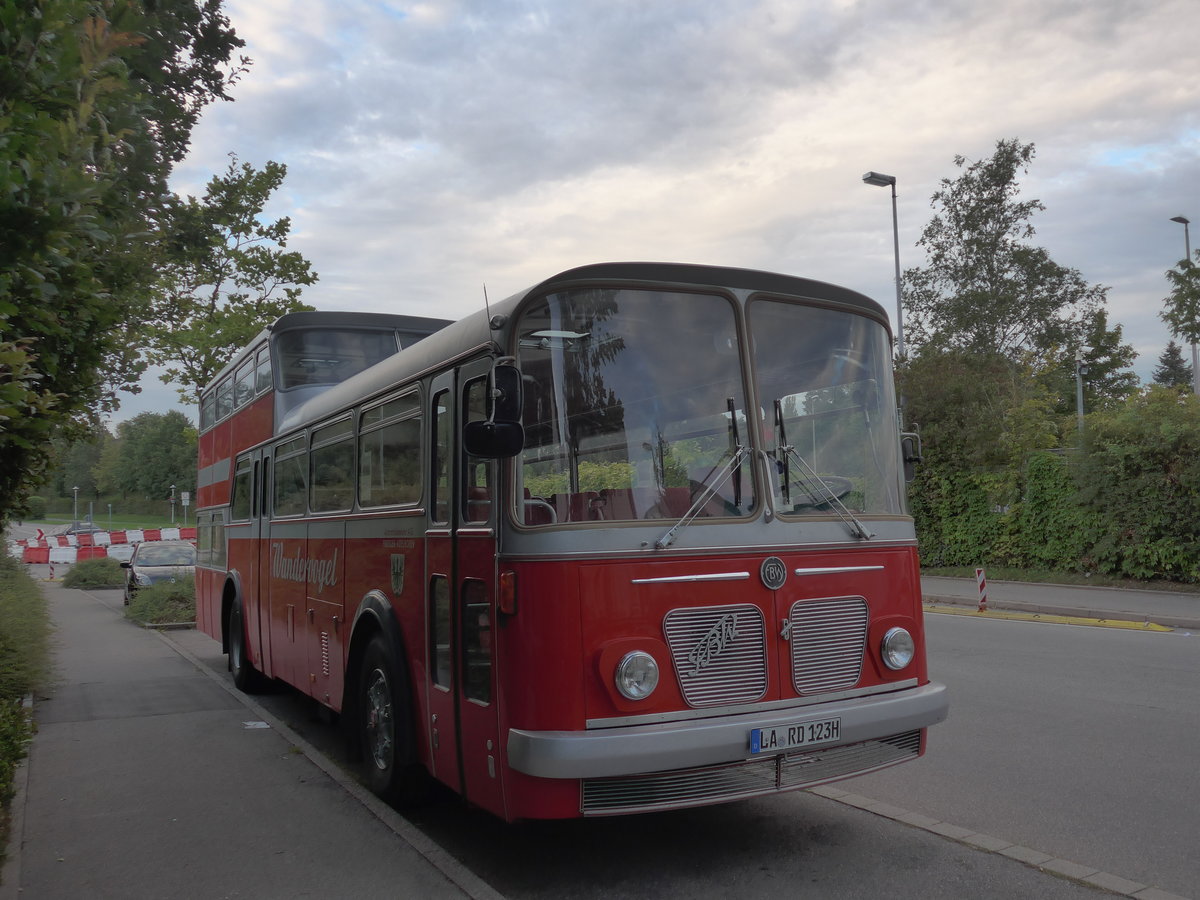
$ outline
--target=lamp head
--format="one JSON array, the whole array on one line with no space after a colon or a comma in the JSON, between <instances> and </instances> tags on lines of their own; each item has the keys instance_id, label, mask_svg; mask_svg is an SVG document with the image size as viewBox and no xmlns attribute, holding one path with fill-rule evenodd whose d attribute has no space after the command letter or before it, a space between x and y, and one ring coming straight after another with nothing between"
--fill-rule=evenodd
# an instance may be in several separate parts
<instances>
[{"instance_id":1,"label":"lamp head","mask_svg":"<svg viewBox=\"0 0 1200 900\"><path fill-rule=\"evenodd\" d=\"M870 171L861 176L864 183L875 186L895 186L897 177L872 171Z\"/></svg>"},{"instance_id":2,"label":"lamp head","mask_svg":"<svg viewBox=\"0 0 1200 900\"><path fill-rule=\"evenodd\" d=\"M1181 215L1170 218L1170 222L1171 221L1185 225L1190 224L1190 220L1185 217Z\"/></svg>"}]
</instances>

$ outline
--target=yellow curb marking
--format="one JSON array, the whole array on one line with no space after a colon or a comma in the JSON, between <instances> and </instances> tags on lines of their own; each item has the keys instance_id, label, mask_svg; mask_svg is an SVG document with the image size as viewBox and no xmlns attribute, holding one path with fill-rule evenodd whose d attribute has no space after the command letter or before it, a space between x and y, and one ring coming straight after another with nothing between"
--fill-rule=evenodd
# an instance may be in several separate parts
<instances>
[{"instance_id":1,"label":"yellow curb marking","mask_svg":"<svg viewBox=\"0 0 1200 900\"><path fill-rule=\"evenodd\" d=\"M924 611L932 613L1021 621L1114 628L1129 630L1160 632L1170 632L1175 630L1169 627L1149 622L1139 622L1094 618L1052 615L996 610L979 611L965 606L956 606L923 604Z\"/></svg>"}]
</instances>

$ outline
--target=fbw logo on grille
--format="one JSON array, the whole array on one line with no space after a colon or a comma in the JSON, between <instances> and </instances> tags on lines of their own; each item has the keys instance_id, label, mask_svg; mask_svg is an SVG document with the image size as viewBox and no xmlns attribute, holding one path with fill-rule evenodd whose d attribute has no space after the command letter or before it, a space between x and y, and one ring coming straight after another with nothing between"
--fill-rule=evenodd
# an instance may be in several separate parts
<instances>
[{"instance_id":1,"label":"fbw logo on grille","mask_svg":"<svg viewBox=\"0 0 1200 900\"><path fill-rule=\"evenodd\" d=\"M765 586L771 590L777 590L783 586L787 576L787 570L783 561L777 557L769 557L763 561L760 570L760 577Z\"/></svg>"}]
</instances>

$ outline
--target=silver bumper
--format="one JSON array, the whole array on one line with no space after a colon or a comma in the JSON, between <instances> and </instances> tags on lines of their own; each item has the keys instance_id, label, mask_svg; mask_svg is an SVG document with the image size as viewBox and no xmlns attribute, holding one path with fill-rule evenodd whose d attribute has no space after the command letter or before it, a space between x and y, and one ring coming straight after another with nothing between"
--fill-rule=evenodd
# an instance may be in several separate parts
<instances>
[{"instance_id":1,"label":"silver bumper","mask_svg":"<svg viewBox=\"0 0 1200 900\"><path fill-rule=\"evenodd\" d=\"M949 708L948 693L944 684L932 683L887 694L721 717L583 731L533 731L509 729L507 751L509 765L520 772L537 777L568 779L611 777L712 765L750 759L749 738L752 729L799 724L836 717L842 720L838 742L806 748L814 752L924 728L945 720Z\"/></svg>"}]
</instances>

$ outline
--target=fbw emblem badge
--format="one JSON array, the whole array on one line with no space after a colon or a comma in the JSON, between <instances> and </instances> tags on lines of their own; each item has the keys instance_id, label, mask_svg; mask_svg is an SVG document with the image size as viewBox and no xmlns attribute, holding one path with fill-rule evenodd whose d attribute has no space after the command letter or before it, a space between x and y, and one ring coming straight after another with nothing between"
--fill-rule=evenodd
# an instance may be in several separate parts
<instances>
[{"instance_id":1,"label":"fbw emblem badge","mask_svg":"<svg viewBox=\"0 0 1200 900\"><path fill-rule=\"evenodd\" d=\"M762 563L760 569L760 577L764 585L771 590L777 590L782 587L786 580L787 574L786 566L780 558L772 556L765 559Z\"/></svg>"}]
</instances>

